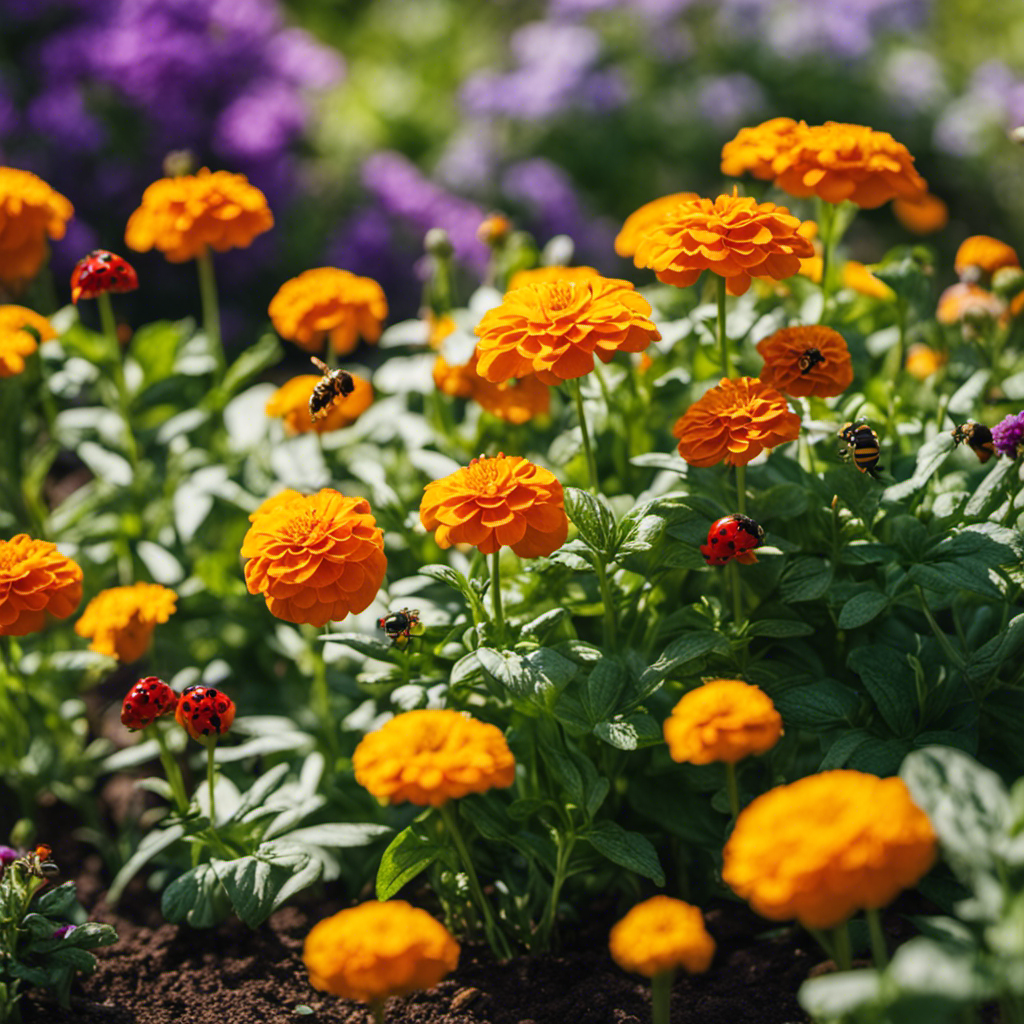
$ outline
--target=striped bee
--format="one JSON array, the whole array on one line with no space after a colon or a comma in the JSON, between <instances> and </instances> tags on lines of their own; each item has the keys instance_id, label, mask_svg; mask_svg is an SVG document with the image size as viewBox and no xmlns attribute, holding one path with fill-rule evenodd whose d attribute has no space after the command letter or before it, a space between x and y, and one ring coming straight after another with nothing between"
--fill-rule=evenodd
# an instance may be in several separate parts
<instances>
[{"instance_id":1,"label":"striped bee","mask_svg":"<svg viewBox=\"0 0 1024 1024\"><path fill-rule=\"evenodd\" d=\"M817 348L809 348L800 355L798 362L801 375L807 375L815 366L825 362L825 358Z\"/></svg>"},{"instance_id":2,"label":"striped bee","mask_svg":"<svg viewBox=\"0 0 1024 1024\"><path fill-rule=\"evenodd\" d=\"M951 434L955 445L966 443L975 453L982 464L986 463L995 455L995 451L992 433L989 427L973 422L966 422L955 427Z\"/></svg>"},{"instance_id":3,"label":"striped bee","mask_svg":"<svg viewBox=\"0 0 1024 1024\"><path fill-rule=\"evenodd\" d=\"M337 400L342 399L351 394L355 388L352 376L344 370L338 369L332 370L321 360L313 355L311 361L324 376L315 386L309 400L309 409L311 420L315 422L326 415Z\"/></svg>"},{"instance_id":4,"label":"striped bee","mask_svg":"<svg viewBox=\"0 0 1024 1024\"><path fill-rule=\"evenodd\" d=\"M869 473L873 478L878 478L879 442L877 434L866 424L846 423L837 436L849 446L840 453L842 458L848 458L851 454L858 471Z\"/></svg>"}]
</instances>

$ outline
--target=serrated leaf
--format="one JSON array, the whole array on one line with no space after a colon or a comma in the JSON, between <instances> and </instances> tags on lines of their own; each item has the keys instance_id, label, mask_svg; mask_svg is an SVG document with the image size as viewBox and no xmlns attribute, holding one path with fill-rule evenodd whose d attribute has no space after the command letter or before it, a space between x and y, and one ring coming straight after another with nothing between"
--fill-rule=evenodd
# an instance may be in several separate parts
<instances>
[{"instance_id":1,"label":"serrated leaf","mask_svg":"<svg viewBox=\"0 0 1024 1024\"><path fill-rule=\"evenodd\" d=\"M274 867L264 859L252 855L233 860L213 862L217 876L227 892L233 908L238 917L250 928L258 927L271 913L277 891L287 878L288 873Z\"/></svg>"},{"instance_id":2,"label":"serrated leaf","mask_svg":"<svg viewBox=\"0 0 1024 1024\"><path fill-rule=\"evenodd\" d=\"M76 901L76 887L74 882L68 881L45 893L39 897L36 906L38 913L52 917L60 917L66 914Z\"/></svg>"},{"instance_id":3,"label":"serrated leaf","mask_svg":"<svg viewBox=\"0 0 1024 1024\"><path fill-rule=\"evenodd\" d=\"M479 603L479 599L465 576L450 566L438 563L421 566L418 574L440 581L460 593L472 607Z\"/></svg>"},{"instance_id":4,"label":"serrated leaf","mask_svg":"<svg viewBox=\"0 0 1024 1024\"><path fill-rule=\"evenodd\" d=\"M393 644L378 637L354 633L336 633L334 634L322 634L316 638L321 642L331 642L345 645L369 658L382 661L389 661Z\"/></svg>"},{"instance_id":5,"label":"serrated leaf","mask_svg":"<svg viewBox=\"0 0 1024 1024\"><path fill-rule=\"evenodd\" d=\"M856 595L846 602L840 612L838 619L838 627L845 630L858 628L873 620L889 606L889 599L887 595L874 591L868 591Z\"/></svg>"},{"instance_id":6,"label":"serrated leaf","mask_svg":"<svg viewBox=\"0 0 1024 1024\"><path fill-rule=\"evenodd\" d=\"M592 549L608 558L612 557L616 533L615 518L611 508L602 495L594 495L579 488L567 487L564 490L566 514L579 531L580 536Z\"/></svg>"},{"instance_id":7,"label":"serrated leaf","mask_svg":"<svg viewBox=\"0 0 1024 1024\"><path fill-rule=\"evenodd\" d=\"M585 839L602 855L614 863L649 879L659 886L665 886L665 877L654 847L647 838L637 832L630 832L610 821L597 822L590 830L580 834L580 838Z\"/></svg>"},{"instance_id":8,"label":"serrated leaf","mask_svg":"<svg viewBox=\"0 0 1024 1024\"><path fill-rule=\"evenodd\" d=\"M585 685L582 689L582 704L593 723L604 721L613 713L619 696L627 681L627 674L620 662L613 658L603 658L594 665Z\"/></svg>"},{"instance_id":9,"label":"serrated leaf","mask_svg":"<svg viewBox=\"0 0 1024 1024\"><path fill-rule=\"evenodd\" d=\"M772 699L785 724L815 730L822 730L852 724L861 700L854 691L833 680L821 680L809 685L795 687L773 695Z\"/></svg>"},{"instance_id":10,"label":"serrated leaf","mask_svg":"<svg viewBox=\"0 0 1024 1024\"><path fill-rule=\"evenodd\" d=\"M663 742L662 729L651 716L639 712L624 718L600 722L593 728L593 734L612 746L622 750L632 751L644 746L656 745Z\"/></svg>"},{"instance_id":11,"label":"serrated leaf","mask_svg":"<svg viewBox=\"0 0 1024 1024\"><path fill-rule=\"evenodd\" d=\"M187 921L193 928L211 927L217 922L215 894L221 886L213 863L200 865L186 872L170 883L164 890L161 902L161 912L166 920L172 923Z\"/></svg>"},{"instance_id":12,"label":"serrated leaf","mask_svg":"<svg viewBox=\"0 0 1024 1024\"><path fill-rule=\"evenodd\" d=\"M807 557L799 557L789 564L784 571L780 580L779 593L785 602L799 602L817 600L826 594L832 581L833 572L831 562L827 559Z\"/></svg>"},{"instance_id":13,"label":"serrated leaf","mask_svg":"<svg viewBox=\"0 0 1024 1024\"><path fill-rule=\"evenodd\" d=\"M711 630L704 630L689 633L671 642L656 662L643 672L637 684L637 699L642 700L658 689L668 674L681 666L705 657L712 652L728 654L730 649L729 644L725 637Z\"/></svg>"},{"instance_id":14,"label":"serrated leaf","mask_svg":"<svg viewBox=\"0 0 1024 1024\"><path fill-rule=\"evenodd\" d=\"M908 736L913 732L915 714L919 708L914 674L904 655L892 648L881 645L869 645L852 650L847 660L847 666L858 675L889 728L898 736Z\"/></svg>"},{"instance_id":15,"label":"serrated leaf","mask_svg":"<svg viewBox=\"0 0 1024 1024\"><path fill-rule=\"evenodd\" d=\"M398 834L383 853L376 877L376 898L381 901L389 900L399 892L401 888L424 871L442 855L443 850L416 830L415 826L411 826Z\"/></svg>"}]
</instances>

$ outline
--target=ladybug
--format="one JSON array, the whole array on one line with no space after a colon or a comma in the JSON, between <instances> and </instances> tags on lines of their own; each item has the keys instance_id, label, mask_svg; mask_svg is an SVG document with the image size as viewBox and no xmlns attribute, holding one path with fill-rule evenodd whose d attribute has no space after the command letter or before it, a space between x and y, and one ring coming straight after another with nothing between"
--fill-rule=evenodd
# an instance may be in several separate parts
<instances>
[{"instance_id":1,"label":"ladybug","mask_svg":"<svg viewBox=\"0 0 1024 1024\"><path fill-rule=\"evenodd\" d=\"M355 385L352 376L344 370L338 369L332 370L321 360L315 356L310 359L324 376L315 386L309 400L309 409L311 420L315 421L326 416L336 401L345 398L354 391Z\"/></svg>"},{"instance_id":2,"label":"ladybug","mask_svg":"<svg viewBox=\"0 0 1024 1024\"><path fill-rule=\"evenodd\" d=\"M734 559L744 564L752 564L758 561L752 550L761 545L764 539L764 530L754 519L742 514L730 514L714 522L709 531L706 544L700 546L700 551L709 565L716 566L724 565Z\"/></svg>"},{"instance_id":3,"label":"ladybug","mask_svg":"<svg viewBox=\"0 0 1024 1024\"><path fill-rule=\"evenodd\" d=\"M403 608L399 611L390 613L378 620L378 625L392 641L394 645L400 646L410 640L412 632L420 623L419 611Z\"/></svg>"},{"instance_id":4,"label":"ladybug","mask_svg":"<svg viewBox=\"0 0 1024 1024\"><path fill-rule=\"evenodd\" d=\"M838 437L847 443L848 447L840 453L842 458L848 458L852 452L853 462L859 470L870 474L874 478L878 479L879 440L877 434L866 424L858 424L846 423L838 433Z\"/></svg>"},{"instance_id":5,"label":"ladybug","mask_svg":"<svg viewBox=\"0 0 1024 1024\"><path fill-rule=\"evenodd\" d=\"M174 711L178 701L178 696L167 683L154 676L150 676L139 680L131 689L124 699L121 712L121 721L128 728L132 730L144 729L157 719Z\"/></svg>"},{"instance_id":6,"label":"ladybug","mask_svg":"<svg viewBox=\"0 0 1024 1024\"><path fill-rule=\"evenodd\" d=\"M982 464L986 463L996 454L991 429L987 426L969 421L955 427L951 434L955 445L966 443L975 453Z\"/></svg>"},{"instance_id":7,"label":"ladybug","mask_svg":"<svg viewBox=\"0 0 1024 1024\"><path fill-rule=\"evenodd\" d=\"M121 293L136 290L138 286L138 278L135 270L125 259L107 250L98 249L91 252L76 264L71 277L71 295L73 303L77 304L79 298L91 299L106 293Z\"/></svg>"},{"instance_id":8,"label":"ladybug","mask_svg":"<svg viewBox=\"0 0 1024 1024\"><path fill-rule=\"evenodd\" d=\"M815 366L825 362L825 358L821 352L816 348L809 348L802 353L798 360L798 364L801 375L807 375Z\"/></svg>"},{"instance_id":9,"label":"ladybug","mask_svg":"<svg viewBox=\"0 0 1024 1024\"><path fill-rule=\"evenodd\" d=\"M195 684L185 688L181 693L175 714L176 721L184 728L192 738L200 742L209 742L211 737L215 737L225 734L229 729L235 717L236 709L232 700L220 690L199 684Z\"/></svg>"}]
</instances>

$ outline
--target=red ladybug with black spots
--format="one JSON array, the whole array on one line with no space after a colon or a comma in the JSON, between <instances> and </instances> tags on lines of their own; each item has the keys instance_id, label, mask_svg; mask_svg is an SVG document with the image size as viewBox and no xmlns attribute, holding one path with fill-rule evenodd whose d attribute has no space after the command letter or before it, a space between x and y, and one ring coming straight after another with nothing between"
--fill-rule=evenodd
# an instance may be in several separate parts
<instances>
[{"instance_id":1,"label":"red ladybug with black spots","mask_svg":"<svg viewBox=\"0 0 1024 1024\"><path fill-rule=\"evenodd\" d=\"M233 701L222 691L199 684L195 684L187 687L182 691L175 714L176 720L188 733L194 739L202 743L207 743L224 734L229 730L235 717L236 709Z\"/></svg>"},{"instance_id":2,"label":"red ladybug with black spots","mask_svg":"<svg viewBox=\"0 0 1024 1024\"><path fill-rule=\"evenodd\" d=\"M736 513L723 517L713 523L709 531L706 544L700 546L700 551L709 565L720 566L734 560L744 564L752 564L758 561L752 550L761 545L764 539L764 530L756 521L745 515Z\"/></svg>"},{"instance_id":3,"label":"red ladybug with black spots","mask_svg":"<svg viewBox=\"0 0 1024 1024\"><path fill-rule=\"evenodd\" d=\"M136 290L138 286L138 278L135 270L125 259L107 250L98 249L91 252L76 264L71 277L71 295L73 303L77 304L79 298L92 299L104 293L121 293Z\"/></svg>"},{"instance_id":4,"label":"red ladybug with black spots","mask_svg":"<svg viewBox=\"0 0 1024 1024\"><path fill-rule=\"evenodd\" d=\"M134 685L124 699L121 712L121 721L128 728L132 730L144 729L158 718L174 712L178 701L178 696L168 684L156 677L144 677Z\"/></svg>"}]
</instances>

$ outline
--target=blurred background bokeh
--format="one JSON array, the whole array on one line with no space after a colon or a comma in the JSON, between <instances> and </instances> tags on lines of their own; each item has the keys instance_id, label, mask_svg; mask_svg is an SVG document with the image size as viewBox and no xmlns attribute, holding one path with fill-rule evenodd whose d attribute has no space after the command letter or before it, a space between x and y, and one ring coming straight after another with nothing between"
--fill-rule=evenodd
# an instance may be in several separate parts
<instances>
[{"instance_id":1,"label":"blurred background bokeh","mask_svg":"<svg viewBox=\"0 0 1024 1024\"><path fill-rule=\"evenodd\" d=\"M1024 120L1024 8L1019 0L487 0L0 0L0 162L37 172L74 202L76 215L52 259L58 304L66 301L67 274L77 258L96 245L123 249L124 222L171 152L189 150L196 165L243 172L267 194L278 224L251 247L220 262L228 333L236 346L250 342L280 281L309 267L328 263L377 278L388 292L394 320L416 312L421 290L415 275L426 228L445 227L467 274L479 275L488 257L475 231L486 211L502 208L541 242L564 232L576 241L575 261L631 277L630 265L613 254L611 241L624 216L651 198L683 188L714 195L726 185L718 167L721 147L740 127L774 116L858 122L889 131L909 147L932 190L950 205L950 224L928 242L949 253L967 233L990 232L1019 247L1024 240L1024 152L1007 134ZM145 316L181 315L183 295L194 305L194 270L150 255L136 262L148 279ZM909 235L887 206L860 218L848 242L853 255L869 262Z\"/></svg>"}]
</instances>

